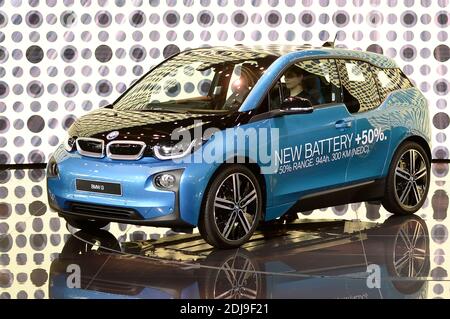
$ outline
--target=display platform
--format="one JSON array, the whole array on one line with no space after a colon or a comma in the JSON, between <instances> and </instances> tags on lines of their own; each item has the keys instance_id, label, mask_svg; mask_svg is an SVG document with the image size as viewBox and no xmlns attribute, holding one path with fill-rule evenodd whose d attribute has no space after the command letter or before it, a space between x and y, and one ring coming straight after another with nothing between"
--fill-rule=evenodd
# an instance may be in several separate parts
<instances>
[{"instance_id":1,"label":"display platform","mask_svg":"<svg viewBox=\"0 0 450 319\"><path fill-rule=\"evenodd\" d=\"M290 223L275 221L262 225L248 243L238 249L218 250L205 243L196 231L192 234L175 233L168 229L112 224L101 230L81 231L68 226L47 208L45 197L45 172L41 170L2 171L2 191L0 257L0 298L175 298L190 299L205 298L244 299L267 298L439 298L448 297L450 287L447 282L448 256L450 252L448 242L449 183L448 164L442 163L432 165L432 180L428 198L424 206L416 215L399 217L390 215L377 203L356 203L298 214L300 218Z\"/></svg>"}]
</instances>

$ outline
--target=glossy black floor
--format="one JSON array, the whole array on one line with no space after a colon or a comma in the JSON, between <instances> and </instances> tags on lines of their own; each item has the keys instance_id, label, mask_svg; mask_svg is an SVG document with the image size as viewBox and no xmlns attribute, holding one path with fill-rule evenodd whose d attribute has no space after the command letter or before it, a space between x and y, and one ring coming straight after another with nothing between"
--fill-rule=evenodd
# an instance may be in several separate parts
<instances>
[{"instance_id":1,"label":"glossy black floor","mask_svg":"<svg viewBox=\"0 0 450 319\"><path fill-rule=\"evenodd\" d=\"M448 276L450 247L448 239L450 178L448 164L432 164L433 177L428 198L424 206L416 215L407 217L391 217L378 203L357 203L299 214L299 220L291 224L271 223L261 227L251 240L241 248L233 250L215 251L196 234L177 234L165 229L112 224L105 229L89 233L70 228L46 207L45 172L41 170L2 171L0 177L0 298L448 298L450 294Z\"/></svg>"}]
</instances>

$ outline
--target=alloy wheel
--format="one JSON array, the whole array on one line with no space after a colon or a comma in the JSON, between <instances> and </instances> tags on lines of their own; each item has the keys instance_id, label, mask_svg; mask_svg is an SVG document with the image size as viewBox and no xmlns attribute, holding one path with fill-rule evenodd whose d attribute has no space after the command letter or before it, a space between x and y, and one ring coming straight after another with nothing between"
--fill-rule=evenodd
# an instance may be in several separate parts
<instances>
[{"instance_id":1,"label":"alloy wheel","mask_svg":"<svg viewBox=\"0 0 450 319\"><path fill-rule=\"evenodd\" d=\"M397 275L401 277L413 277L420 276L427 257L426 255L427 239L425 231L422 225L417 221L410 221L401 226L396 238L393 254L394 268Z\"/></svg>"},{"instance_id":2,"label":"alloy wheel","mask_svg":"<svg viewBox=\"0 0 450 319\"><path fill-rule=\"evenodd\" d=\"M415 208L422 200L426 191L428 179L428 168L424 159L420 152L414 149L410 149L402 154L397 164L395 172L395 186L397 199L402 206L409 208Z\"/></svg>"},{"instance_id":3,"label":"alloy wheel","mask_svg":"<svg viewBox=\"0 0 450 319\"><path fill-rule=\"evenodd\" d=\"M243 256L238 255L232 257L225 261L218 272L216 278L214 285L213 298L216 299L254 299L258 298L259 282L259 274L255 272L256 270L250 259Z\"/></svg>"},{"instance_id":4,"label":"alloy wheel","mask_svg":"<svg viewBox=\"0 0 450 319\"><path fill-rule=\"evenodd\" d=\"M222 181L216 192L214 204L214 220L219 231L224 239L231 241L239 240L251 232L255 223L260 203L255 186L249 177L241 173L233 173Z\"/></svg>"}]
</instances>

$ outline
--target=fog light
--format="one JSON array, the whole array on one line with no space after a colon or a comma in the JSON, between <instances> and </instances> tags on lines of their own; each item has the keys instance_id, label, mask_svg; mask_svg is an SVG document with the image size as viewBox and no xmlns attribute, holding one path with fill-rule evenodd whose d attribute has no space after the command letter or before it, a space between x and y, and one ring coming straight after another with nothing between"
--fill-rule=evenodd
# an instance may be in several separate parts
<instances>
[{"instance_id":1,"label":"fog light","mask_svg":"<svg viewBox=\"0 0 450 319\"><path fill-rule=\"evenodd\" d=\"M176 180L175 176L171 174L167 173L162 173L164 174L160 174L155 177L155 185L160 188L169 189L173 188L175 186Z\"/></svg>"}]
</instances>

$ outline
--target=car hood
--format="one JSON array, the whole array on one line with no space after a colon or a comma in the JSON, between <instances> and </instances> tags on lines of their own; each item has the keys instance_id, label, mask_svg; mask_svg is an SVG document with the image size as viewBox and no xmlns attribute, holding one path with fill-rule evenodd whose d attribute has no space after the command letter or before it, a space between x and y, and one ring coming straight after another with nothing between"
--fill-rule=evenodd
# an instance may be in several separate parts
<instances>
[{"instance_id":1,"label":"car hood","mask_svg":"<svg viewBox=\"0 0 450 319\"><path fill-rule=\"evenodd\" d=\"M89 113L81 117L73 123L68 132L70 137L88 137L102 139L106 142L113 140L124 140L143 141L148 145L154 145L163 141L171 140L171 134L177 129L188 129L192 135L194 127L201 128L202 132L206 129L212 127L222 130L247 121L249 117L248 114L239 112L221 113L180 113L158 112L144 111L118 110L103 108ZM107 139L108 134L115 131L118 131L113 134L114 138Z\"/></svg>"}]
</instances>

